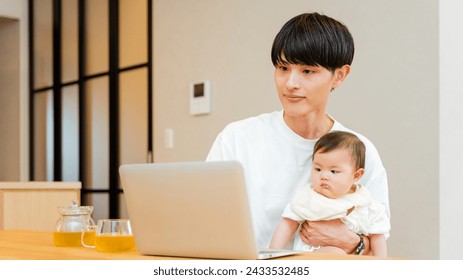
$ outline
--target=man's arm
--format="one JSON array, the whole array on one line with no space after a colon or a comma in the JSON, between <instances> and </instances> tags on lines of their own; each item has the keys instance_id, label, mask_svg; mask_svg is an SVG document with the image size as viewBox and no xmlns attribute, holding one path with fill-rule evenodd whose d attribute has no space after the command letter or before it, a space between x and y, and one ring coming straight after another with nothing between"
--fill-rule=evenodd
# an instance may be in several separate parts
<instances>
[{"instance_id":1,"label":"man's arm","mask_svg":"<svg viewBox=\"0 0 463 280\"><path fill-rule=\"evenodd\" d=\"M333 220L308 222L310 221L303 222L300 232L300 237L304 243L314 246L334 246L343 249L348 254L354 253L360 241L360 237L355 233L349 230L339 219ZM364 249L363 254L370 254L370 241L368 237L364 237Z\"/></svg>"}]
</instances>

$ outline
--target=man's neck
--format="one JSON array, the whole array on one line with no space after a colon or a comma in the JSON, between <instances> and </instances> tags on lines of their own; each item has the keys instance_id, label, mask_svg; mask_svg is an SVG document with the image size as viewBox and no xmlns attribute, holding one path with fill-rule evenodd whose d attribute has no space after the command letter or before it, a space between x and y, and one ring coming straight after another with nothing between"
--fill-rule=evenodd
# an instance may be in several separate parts
<instances>
[{"instance_id":1,"label":"man's neck","mask_svg":"<svg viewBox=\"0 0 463 280\"><path fill-rule=\"evenodd\" d=\"M299 116L295 117L284 114L283 118L286 124L297 134L303 138L315 140L328 133L331 129L334 123L334 121L327 115L324 112L323 115L318 115L314 114L303 116Z\"/></svg>"}]
</instances>

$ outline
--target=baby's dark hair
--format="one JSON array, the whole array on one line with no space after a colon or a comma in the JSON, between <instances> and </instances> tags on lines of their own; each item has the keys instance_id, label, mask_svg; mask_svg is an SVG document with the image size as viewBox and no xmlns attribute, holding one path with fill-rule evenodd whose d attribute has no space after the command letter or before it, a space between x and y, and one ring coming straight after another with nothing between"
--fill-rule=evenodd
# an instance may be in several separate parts
<instances>
[{"instance_id":1,"label":"baby's dark hair","mask_svg":"<svg viewBox=\"0 0 463 280\"><path fill-rule=\"evenodd\" d=\"M271 52L271 57L273 65L284 64L288 63L293 64L315 66L321 66L333 72L337 69L345 65L351 65L354 55L354 43L353 38L347 27L340 22L327 16L316 13L304 13L291 19L284 25L276 36L274 40Z\"/></svg>"},{"instance_id":2,"label":"baby's dark hair","mask_svg":"<svg viewBox=\"0 0 463 280\"><path fill-rule=\"evenodd\" d=\"M352 161L356 169L363 168L365 167L365 153L366 149L364 143L354 134L349 132L343 131L335 131L327 134L321 137L316 143L314 148L313 155L317 153L324 153L339 149L346 149L350 151Z\"/></svg>"}]
</instances>

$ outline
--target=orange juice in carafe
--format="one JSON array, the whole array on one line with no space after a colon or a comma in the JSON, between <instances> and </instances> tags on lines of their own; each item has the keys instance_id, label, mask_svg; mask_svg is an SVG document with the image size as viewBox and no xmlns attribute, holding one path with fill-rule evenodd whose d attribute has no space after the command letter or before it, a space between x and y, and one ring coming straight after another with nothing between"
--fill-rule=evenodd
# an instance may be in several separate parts
<instances>
[{"instance_id":1,"label":"orange juice in carafe","mask_svg":"<svg viewBox=\"0 0 463 280\"><path fill-rule=\"evenodd\" d=\"M55 246L62 247L77 247L81 246L81 237L83 229L88 225L93 225L95 224L91 217L91 214L93 210L93 206L77 206L77 202L73 201L70 207L58 207L58 212L60 213L60 217L57 221L53 237Z\"/></svg>"},{"instance_id":2,"label":"orange juice in carafe","mask_svg":"<svg viewBox=\"0 0 463 280\"><path fill-rule=\"evenodd\" d=\"M81 232L59 232L55 231L53 235L54 239L54 242L55 246L62 247L78 247L82 246L81 243Z\"/></svg>"}]
</instances>

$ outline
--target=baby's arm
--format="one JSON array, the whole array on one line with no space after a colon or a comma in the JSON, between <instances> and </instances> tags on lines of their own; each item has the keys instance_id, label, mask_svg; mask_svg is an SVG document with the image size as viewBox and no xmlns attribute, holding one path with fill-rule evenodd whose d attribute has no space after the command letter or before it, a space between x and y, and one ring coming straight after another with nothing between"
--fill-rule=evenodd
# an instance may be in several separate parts
<instances>
[{"instance_id":1,"label":"baby's arm","mask_svg":"<svg viewBox=\"0 0 463 280\"><path fill-rule=\"evenodd\" d=\"M283 249L297 230L299 226L299 222L287 218L283 218L281 222L278 225L273 235L270 245L270 249Z\"/></svg>"},{"instance_id":2,"label":"baby's arm","mask_svg":"<svg viewBox=\"0 0 463 280\"><path fill-rule=\"evenodd\" d=\"M387 257L387 243L384 235L382 234L370 234L369 236L371 252L374 256L381 257Z\"/></svg>"}]
</instances>

